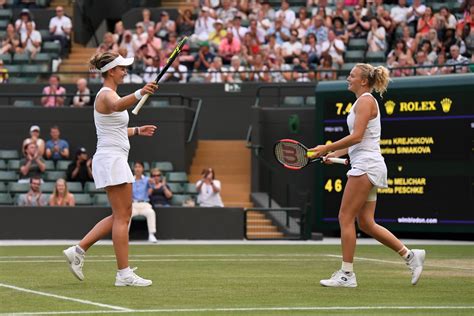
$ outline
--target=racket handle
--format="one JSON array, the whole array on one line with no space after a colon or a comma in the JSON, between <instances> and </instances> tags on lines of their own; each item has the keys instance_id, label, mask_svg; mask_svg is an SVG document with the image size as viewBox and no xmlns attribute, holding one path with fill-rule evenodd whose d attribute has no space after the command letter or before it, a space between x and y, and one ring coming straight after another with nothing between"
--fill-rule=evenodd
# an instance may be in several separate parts
<instances>
[{"instance_id":1,"label":"racket handle","mask_svg":"<svg viewBox=\"0 0 474 316\"><path fill-rule=\"evenodd\" d=\"M137 115L140 110L148 98L149 96L149 94L147 94L143 96L135 107L132 111L133 114L136 115Z\"/></svg>"},{"instance_id":2,"label":"racket handle","mask_svg":"<svg viewBox=\"0 0 474 316\"><path fill-rule=\"evenodd\" d=\"M348 159L340 158L336 158L330 157L325 159L333 163L340 164L348 165L349 163Z\"/></svg>"}]
</instances>

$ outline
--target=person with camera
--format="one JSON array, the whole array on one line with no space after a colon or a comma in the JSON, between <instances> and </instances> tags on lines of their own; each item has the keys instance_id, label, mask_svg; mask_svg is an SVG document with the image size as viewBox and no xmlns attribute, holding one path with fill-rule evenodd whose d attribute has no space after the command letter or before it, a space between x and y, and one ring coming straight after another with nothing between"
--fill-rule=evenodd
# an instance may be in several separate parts
<instances>
[{"instance_id":1,"label":"person with camera","mask_svg":"<svg viewBox=\"0 0 474 316\"><path fill-rule=\"evenodd\" d=\"M170 188L166 183L166 179L158 168L154 168L150 170L151 175L150 182L151 188L148 189L148 193L150 198L151 203L155 208L164 206L166 207L170 206L170 201L173 195L173 193Z\"/></svg>"},{"instance_id":2,"label":"person with camera","mask_svg":"<svg viewBox=\"0 0 474 316\"><path fill-rule=\"evenodd\" d=\"M199 205L203 207L224 207L220 194L221 190L221 182L215 179L215 171L211 168L206 168L201 172L202 179L198 180L196 184L196 189L198 193L197 200Z\"/></svg>"},{"instance_id":3,"label":"person with camera","mask_svg":"<svg viewBox=\"0 0 474 316\"><path fill-rule=\"evenodd\" d=\"M69 164L66 174L67 174L67 181L77 182L81 182L83 184L88 181L93 181L92 170L92 159L88 155L87 151L83 146L76 151L75 160Z\"/></svg>"}]
</instances>

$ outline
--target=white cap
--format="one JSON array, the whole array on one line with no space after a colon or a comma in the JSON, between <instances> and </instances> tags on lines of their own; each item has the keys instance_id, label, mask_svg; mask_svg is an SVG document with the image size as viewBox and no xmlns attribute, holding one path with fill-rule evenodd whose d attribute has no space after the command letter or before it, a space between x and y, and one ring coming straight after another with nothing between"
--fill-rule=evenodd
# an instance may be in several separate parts
<instances>
[{"instance_id":1,"label":"white cap","mask_svg":"<svg viewBox=\"0 0 474 316\"><path fill-rule=\"evenodd\" d=\"M37 125L32 125L30 128L30 132L36 131L34 130L40 131L40 127Z\"/></svg>"},{"instance_id":2,"label":"white cap","mask_svg":"<svg viewBox=\"0 0 474 316\"><path fill-rule=\"evenodd\" d=\"M123 58L120 54L119 56L109 63L107 64L99 70L102 74L103 73L117 66L129 66L134 63L134 59L133 57L127 58Z\"/></svg>"}]
</instances>

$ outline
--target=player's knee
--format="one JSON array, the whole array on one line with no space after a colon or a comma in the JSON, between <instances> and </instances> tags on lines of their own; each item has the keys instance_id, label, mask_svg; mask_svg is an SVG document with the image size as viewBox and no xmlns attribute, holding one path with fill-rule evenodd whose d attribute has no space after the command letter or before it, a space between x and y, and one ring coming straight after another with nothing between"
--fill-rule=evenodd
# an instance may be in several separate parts
<instances>
[{"instance_id":1,"label":"player's knee","mask_svg":"<svg viewBox=\"0 0 474 316\"><path fill-rule=\"evenodd\" d=\"M354 221L355 221L355 217L346 213L341 211L338 216L338 220L340 224L340 225L344 225L348 224L353 225Z\"/></svg>"},{"instance_id":2,"label":"player's knee","mask_svg":"<svg viewBox=\"0 0 474 316\"><path fill-rule=\"evenodd\" d=\"M362 219L358 219L358 226L361 231L370 235L370 233L375 224L376 223L372 220Z\"/></svg>"}]
</instances>

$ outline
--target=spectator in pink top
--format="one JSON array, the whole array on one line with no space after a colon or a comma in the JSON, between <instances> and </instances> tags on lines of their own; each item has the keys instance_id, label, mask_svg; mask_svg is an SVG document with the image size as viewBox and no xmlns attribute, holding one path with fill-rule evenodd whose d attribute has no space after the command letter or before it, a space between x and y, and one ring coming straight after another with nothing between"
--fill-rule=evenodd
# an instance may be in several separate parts
<instances>
[{"instance_id":1,"label":"spectator in pink top","mask_svg":"<svg viewBox=\"0 0 474 316\"><path fill-rule=\"evenodd\" d=\"M46 86L43 90L43 95L44 95L41 99L41 104L45 107L60 107L64 105L66 90L64 87L59 86L60 80L58 75L52 75L49 80L49 86Z\"/></svg>"},{"instance_id":2,"label":"spectator in pink top","mask_svg":"<svg viewBox=\"0 0 474 316\"><path fill-rule=\"evenodd\" d=\"M237 55L240 54L241 49L241 45L239 39L235 38L232 32L228 31L225 38L221 40L218 51L220 56L224 59L224 64L230 64L231 59L233 55Z\"/></svg>"},{"instance_id":3,"label":"spectator in pink top","mask_svg":"<svg viewBox=\"0 0 474 316\"><path fill-rule=\"evenodd\" d=\"M149 26L147 30L147 35L148 35L147 39L146 44L148 48L148 55L153 58L154 57L159 56L159 53L162 48L162 41L160 38L156 37L155 34L154 27Z\"/></svg>"}]
</instances>

